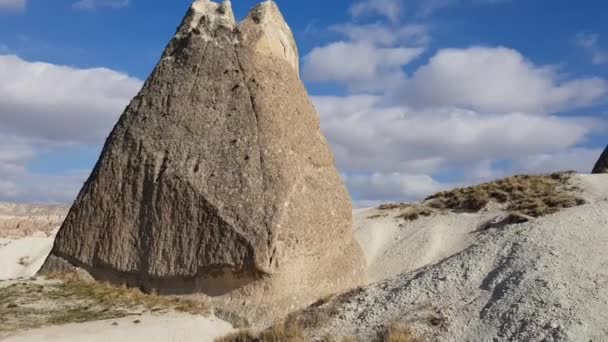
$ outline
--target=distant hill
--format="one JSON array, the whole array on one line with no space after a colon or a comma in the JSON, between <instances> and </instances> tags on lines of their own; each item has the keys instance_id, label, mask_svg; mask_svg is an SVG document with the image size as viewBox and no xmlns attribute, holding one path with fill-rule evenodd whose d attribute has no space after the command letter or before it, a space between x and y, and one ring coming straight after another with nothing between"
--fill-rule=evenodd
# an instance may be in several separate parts
<instances>
[{"instance_id":1,"label":"distant hill","mask_svg":"<svg viewBox=\"0 0 608 342\"><path fill-rule=\"evenodd\" d=\"M69 209L69 205L21 204L0 202L0 237L6 237L45 236L51 236L61 225Z\"/></svg>"}]
</instances>

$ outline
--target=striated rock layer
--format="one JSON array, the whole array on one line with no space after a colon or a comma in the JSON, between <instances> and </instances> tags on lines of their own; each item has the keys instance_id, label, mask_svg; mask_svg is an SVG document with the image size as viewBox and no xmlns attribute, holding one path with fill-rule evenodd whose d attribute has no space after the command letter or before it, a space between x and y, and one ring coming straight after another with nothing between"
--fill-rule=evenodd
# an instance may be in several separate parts
<instances>
[{"instance_id":1,"label":"striated rock layer","mask_svg":"<svg viewBox=\"0 0 608 342\"><path fill-rule=\"evenodd\" d=\"M44 237L52 236L61 225L67 213L69 207L62 205L47 205L21 204L0 202L0 238Z\"/></svg>"},{"instance_id":2,"label":"striated rock layer","mask_svg":"<svg viewBox=\"0 0 608 342\"><path fill-rule=\"evenodd\" d=\"M181 294L204 293L225 306L247 316L262 319L276 316L309 303L324 295L339 292L358 284L362 278L364 260L352 234L350 198L333 163L333 156L320 130L318 116L299 77L297 48L292 34L275 3L268 0L254 8L242 23L236 25L229 0L221 4L205 0L194 3L152 74L127 108L107 140L97 165L81 191L58 234L54 247L41 272L84 270L97 279L126 283L165 293Z\"/></svg>"}]
</instances>

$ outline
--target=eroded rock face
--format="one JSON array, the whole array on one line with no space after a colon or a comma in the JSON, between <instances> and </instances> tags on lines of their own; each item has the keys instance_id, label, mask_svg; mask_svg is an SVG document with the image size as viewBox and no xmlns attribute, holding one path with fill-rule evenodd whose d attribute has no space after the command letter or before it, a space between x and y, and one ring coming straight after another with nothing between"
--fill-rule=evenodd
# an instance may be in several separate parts
<instances>
[{"instance_id":1,"label":"eroded rock face","mask_svg":"<svg viewBox=\"0 0 608 342\"><path fill-rule=\"evenodd\" d=\"M69 207L62 205L46 205L24 204L8 203L0 202L0 238L44 237L49 237L53 235L61 225L67 213Z\"/></svg>"},{"instance_id":2,"label":"eroded rock face","mask_svg":"<svg viewBox=\"0 0 608 342\"><path fill-rule=\"evenodd\" d=\"M608 173L608 146L601 155L595 165L592 171L593 174L599 174Z\"/></svg>"},{"instance_id":3,"label":"eroded rock face","mask_svg":"<svg viewBox=\"0 0 608 342\"><path fill-rule=\"evenodd\" d=\"M362 275L363 256L352 235L350 198L333 164L333 156L320 130L318 116L298 75L298 52L293 36L275 3L268 0L254 8L242 23L236 25L229 0L221 4L205 0L194 3L149 79L127 108L107 140L97 165L81 191L58 234L53 251L43 267L42 273L79 268L99 279L126 283L165 293L204 293L247 316L259 318L276 316L314 301L321 296L342 291L358 284Z\"/></svg>"}]
</instances>

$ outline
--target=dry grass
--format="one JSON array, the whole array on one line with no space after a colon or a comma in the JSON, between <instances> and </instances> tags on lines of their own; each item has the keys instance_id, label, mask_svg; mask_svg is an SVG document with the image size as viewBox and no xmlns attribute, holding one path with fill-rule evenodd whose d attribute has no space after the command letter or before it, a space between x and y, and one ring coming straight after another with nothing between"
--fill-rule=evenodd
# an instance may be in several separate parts
<instances>
[{"instance_id":1,"label":"dry grass","mask_svg":"<svg viewBox=\"0 0 608 342\"><path fill-rule=\"evenodd\" d=\"M476 212L485 208L491 201L503 205L504 210L509 213L515 213L531 217L539 217L554 213L560 210L585 204L585 200L577 196L578 189L569 185L568 181L573 172L562 172L546 175L519 175L475 186L451 190L438 193L429 197L419 204L402 203L396 204L386 204L377 208L382 211L396 210L400 212L397 217L410 221L416 220L422 216L430 216L438 212L448 211L465 212Z\"/></svg>"},{"instance_id":2,"label":"dry grass","mask_svg":"<svg viewBox=\"0 0 608 342\"><path fill-rule=\"evenodd\" d=\"M421 341L413 332L409 327L403 324L393 324L388 327L384 337L384 342L419 342Z\"/></svg>"},{"instance_id":3,"label":"dry grass","mask_svg":"<svg viewBox=\"0 0 608 342\"><path fill-rule=\"evenodd\" d=\"M568 208L584 204L584 200L576 195L576 189L567 184L572 173L566 172L547 175L519 175L471 187L456 189L436 194L426 199L423 203L428 206L437 209L446 209L458 211L476 212L482 209L491 201L506 205L505 209L510 212L518 212L533 217L538 217L554 213L561 209Z\"/></svg>"},{"instance_id":4,"label":"dry grass","mask_svg":"<svg viewBox=\"0 0 608 342\"><path fill-rule=\"evenodd\" d=\"M279 324L259 333L252 332L251 330L242 330L214 340L214 342L300 342L309 341L305 336L305 329L301 327L287 324ZM316 341L323 342L357 342L358 340L353 337L346 337L338 338L328 335L316 340Z\"/></svg>"},{"instance_id":5,"label":"dry grass","mask_svg":"<svg viewBox=\"0 0 608 342\"><path fill-rule=\"evenodd\" d=\"M305 337L305 332L318 330L333 317L339 313L337 305L339 300L343 295L339 296L329 295L322 298L307 308L290 314L282 323L277 324L266 330L259 332L255 332L251 330L242 330L237 332L215 340L215 342L300 342L307 341ZM326 342L347 342L356 341L352 338L346 338L338 339L329 335L324 337L321 341Z\"/></svg>"},{"instance_id":6,"label":"dry grass","mask_svg":"<svg viewBox=\"0 0 608 342\"><path fill-rule=\"evenodd\" d=\"M52 325L57 325L117 318L149 312L162 312L177 311L195 314L209 314L209 308L204 302L145 294L138 290L120 287L116 287L105 284L93 282L87 283L68 277L63 280L35 281L22 282L0 289L0 334L22 329L29 329Z\"/></svg>"},{"instance_id":7,"label":"dry grass","mask_svg":"<svg viewBox=\"0 0 608 342\"><path fill-rule=\"evenodd\" d=\"M293 326L308 330L313 329L317 329L321 327L332 318L339 313L336 302L332 301L335 297L332 295L320 299L305 309L290 314L286 319L286 326Z\"/></svg>"},{"instance_id":8,"label":"dry grass","mask_svg":"<svg viewBox=\"0 0 608 342\"><path fill-rule=\"evenodd\" d=\"M215 342L303 342L305 341L303 329L296 325L280 324L258 333L253 332L250 330L244 330L219 338L215 339Z\"/></svg>"},{"instance_id":9,"label":"dry grass","mask_svg":"<svg viewBox=\"0 0 608 342\"><path fill-rule=\"evenodd\" d=\"M423 205L417 204L413 204L408 207L402 210L400 214L396 217L408 221L414 221L422 217L427 217L432 216L435 212L435 210L429 207Z\"/></svg>"},{"instance_id":10,"label":"dry grass","mask_svg":"<svg viewBox=\"0 0 608 342\"><path fill-rule=\"evenodd\" d=\"M400 212L397 218L406 220L407 221L412 221L416 220L421 217L428 217L433 215L436 211L432 208L421 204L413 203L397 203L393 204L386 204L380 205L377 209L381 211L388 211L397 210ZM367 218L371 219L379 217L385 217L389 214L376 214Z\"/></svg>"}]
</instances>

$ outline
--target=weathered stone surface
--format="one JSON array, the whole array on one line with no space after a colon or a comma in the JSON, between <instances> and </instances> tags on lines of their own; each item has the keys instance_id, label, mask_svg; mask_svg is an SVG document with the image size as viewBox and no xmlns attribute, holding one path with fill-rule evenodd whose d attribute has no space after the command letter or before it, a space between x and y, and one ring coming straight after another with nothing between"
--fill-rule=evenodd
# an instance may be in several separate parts
<instances>
[{"instance_id":1,"label":"weathered stone surface","mask_svg":"<svg viewBox=\"0 0 608 342\"><path fill-rule=\"evenodd\" d=\"M126 283L165 293L205 293L218 302L247 316L261 319L276 316L311 302L322 296L358 285L364 263L361 251L352 236L350 199L333 162L333 157L320 130L318 116L299 77L297 48L291 32L275 3L268 0L254 8L242 23L235 24L229 0L221 4L205 0L194 3L152 74L127 108L107 140L100 158L65 220L42 272L65 271L67 262L99 279Z\"/></svg>"},{"instance_id":2,"label":"weathered stone surface","mask_svg":"<svg viewBox=\"0 0 608 342\"><path fill-rule=\"evenodd\" d=\"M593 174L599 174L608 173L608 146L603 152L596 163L592 171Z\"/></svg>"}]
</instances>

